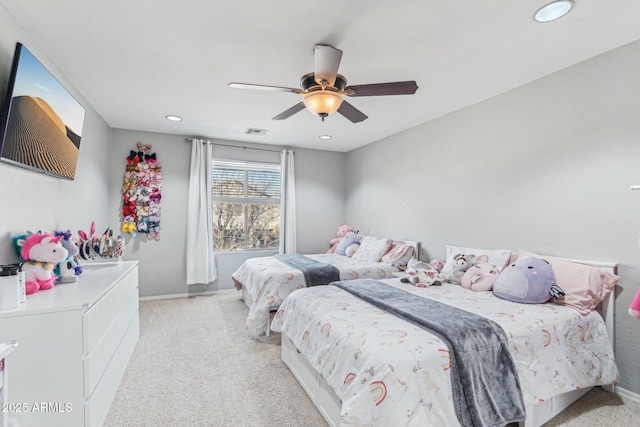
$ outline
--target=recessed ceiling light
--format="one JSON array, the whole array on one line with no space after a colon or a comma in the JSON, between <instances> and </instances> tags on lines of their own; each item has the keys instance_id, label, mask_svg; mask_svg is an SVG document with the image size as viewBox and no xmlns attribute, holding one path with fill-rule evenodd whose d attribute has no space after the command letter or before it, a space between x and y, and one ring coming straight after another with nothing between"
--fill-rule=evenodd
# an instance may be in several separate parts
<instances>
[{"instance_id":1,"label":"recessed ceiling light","mask_svg":"<svg viewBox=\"0 0 640 427\"><path fill-rule=\"evenodd\" d=\"M541 23L544 23L556 20L565 15L571 10L574 4L572 0L559 0L546 5L541 8L536 12L534 16L534 20Z\"/></svg>"},{"instance_id":2,"label":"recessed ceiling light","mask_svg":"<svg viewBox=\"0 0 640 427\"><path fill-rule=\"evenodd\" d=\"M328 140L332 138L332 136L330 135L320 135L319 138L323 140Z\"/></svg>"},{"instance_id":3,"label":"recessed ceiling light","mask_svg":"<svg viewBox=\"0 0 640 427\"><path fill-rule=\"evenodd\" d=\"M181 117L173 115L168 115L166 116L165 116L167 120L178 122L184 120Z\"/></svg>"}]
</instances>

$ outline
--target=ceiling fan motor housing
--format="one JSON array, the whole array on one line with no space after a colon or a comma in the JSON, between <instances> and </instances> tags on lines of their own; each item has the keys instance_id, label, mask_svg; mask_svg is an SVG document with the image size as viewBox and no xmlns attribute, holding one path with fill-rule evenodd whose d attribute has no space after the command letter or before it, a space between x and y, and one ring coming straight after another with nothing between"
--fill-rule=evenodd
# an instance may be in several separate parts
<instances>
[{"instance_id":1,"label":"ceiling fan motor housing","mask_svg":"<svg viewBox=\"0 0 640 427\"><path fill-rule=\"evenodd\" d=\"M321 85L318 84L315 79L315 75L312 71L311 73L303 75L300 81L300 86L303 90L307 91L322 90ZM337 91L342 91L347 85L347 81L345 77L337 73L334 86L327 86L325 89Z\"/></svg>"}]
</instances>

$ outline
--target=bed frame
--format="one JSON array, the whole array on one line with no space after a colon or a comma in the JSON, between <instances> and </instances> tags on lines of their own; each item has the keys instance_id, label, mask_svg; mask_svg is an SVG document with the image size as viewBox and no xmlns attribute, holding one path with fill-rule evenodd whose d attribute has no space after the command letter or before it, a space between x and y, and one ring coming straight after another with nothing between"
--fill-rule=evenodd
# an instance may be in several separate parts
<instances>
[{"instance_id":1,"label":"bed frame","mask_svg":"<svg viewBox=\"0 0 640 427\"><path fill-rule=\"evenodd\" d=\"M419 260L420 252L420 246L419 242L415 241L398 239L393 239L394 242L403 243L413 247L414 251L414 256ZM254 302L250 294L247 292L246 287L243 286L241 289L241 298L245 303L250 310ZM271 314L278 310L275 307L271 312L267 314L266 325L267 325L266 332L266 337L270 336L270 330Z\"/></svg>"},{"instance_id":2,"label":"bed frame","mask_svg":"<svg viewBox=\"0 0 640 427\"><path fill-rule=\"evenodd\" d=\"M306 359L296 348L289 338L282 334L282 359L306 392L330 426L338 427L340 423L341 402L333 390L319 373L314 370ZM520 423L519 427L539 427L557 415L589 391L592 388L584 388L559 395L540 403L526 407L527 420ZM613 347L614 341L615 289L606 299L602 301L597 310L604 319L609 337ZM613 263L573 259L569 258L557 258L563 260L596 267L617 275L617 264ZM611 393L615 393L615 384L609 384L601 387Z\"/></svg>"}]
</instances>

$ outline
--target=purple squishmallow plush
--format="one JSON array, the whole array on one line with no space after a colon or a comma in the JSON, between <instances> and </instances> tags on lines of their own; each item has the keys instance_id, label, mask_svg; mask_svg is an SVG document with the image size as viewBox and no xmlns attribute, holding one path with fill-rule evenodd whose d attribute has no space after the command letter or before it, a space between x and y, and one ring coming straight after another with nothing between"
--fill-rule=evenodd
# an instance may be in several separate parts
<instances>
[{"instance_id":1,"label":"purple squishmallow plush","mask_svg":"<svg viewBox=\"0 0 640 427\"><path fill-rule=\"evenodd\" d=\"M518 261L505 268L496 279L493 285L493 294L500 298L515 302L537 304L546 302L552 298L557 299L560 295L564 295L563 291L555 282L555 275L551 264L541 258L530 257Z\"/></svg>"},{"instance_id":2,"label":"purple squishmallow plush","mask_svg":"<svg viewBox=\"0 0 640 427\"><path fill-rule=\"evenodd\" d=\"M356 232L350 231L339 241L335 252L338 254L347 256L347 249L353 245L359 245L360 240L360 236Z\"/></svg>"}]
</instances>

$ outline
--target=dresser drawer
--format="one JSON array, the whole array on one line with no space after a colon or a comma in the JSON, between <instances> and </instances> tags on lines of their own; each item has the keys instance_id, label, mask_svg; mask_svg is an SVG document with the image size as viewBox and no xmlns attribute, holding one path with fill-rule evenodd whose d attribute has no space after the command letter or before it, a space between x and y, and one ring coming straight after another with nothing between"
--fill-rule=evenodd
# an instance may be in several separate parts
<instances>
[{"instance_id":1,"label":"dresser drawer","mask_svg":"<svg viewBox=\"0 0 640 427\"><path fill-rule=\"evenodd\" d=\"M102 426L106 418L112 402L136 345L139 335L139 318L136 314L132 320L119 346L92 395L84 401L84 427L98 427Z\"/></svg>"},{"instance_id":2,"label":"dresser drawer","mask_svg":"<svg viewBox=\"0 0 640 427\"><path fill-rule=\"evenodd\" d=\"M92 307L83 315L83 354L86 355L93 350L103 337L110 327L116 320L122 308L129 300L133 291L137 293L138 283L138 269L135 267L115 285L111 288L109 292L104 296Z\"/></svg>"},{"instance_id":3,"label":"dresser drawer","mask_svg":"<svg viewBox=\"0 0 640 427\"><path fill-rule=\"evenodd\" d=\"M97 385L121 343L134 317L138 317L138 311L139 301L137 289L133 289L130 293L129 301L125 305L121 307L121 311L117 314L117 318L112 324L98 344L84 357L84 392L85 398L89 398Z\"/></svg>"}]
</instances>

